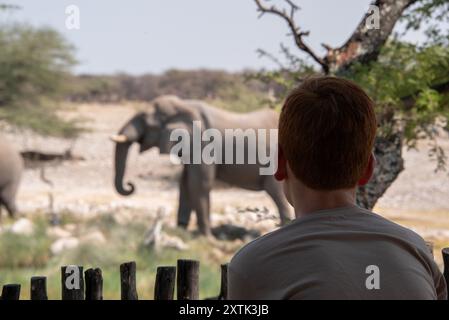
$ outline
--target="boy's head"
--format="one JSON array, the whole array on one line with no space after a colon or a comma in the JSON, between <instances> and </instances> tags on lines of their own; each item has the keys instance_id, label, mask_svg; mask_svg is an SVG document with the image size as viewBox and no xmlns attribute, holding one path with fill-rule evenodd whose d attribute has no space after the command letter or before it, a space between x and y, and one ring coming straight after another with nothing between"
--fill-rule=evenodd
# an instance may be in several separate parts
<instances>
[{"instance_id":1,"label":"boy's head","mask_svg":"<svg viewBox=\"0 0 449 320\"><path fill-rule=\"evenodd\" d=\"M341 189L349 189L367 183L372 173L374 160L372 153L377 125L373 102L361 88L349 80L328 76L309 78L303 81L301 85L290 93L286 100L281 112L279 124L279 162L276 177L279 181L287 178L287 172L292 173L302 184L311 189L322 191L329 191Z\"/></svg>"}]
</instances>

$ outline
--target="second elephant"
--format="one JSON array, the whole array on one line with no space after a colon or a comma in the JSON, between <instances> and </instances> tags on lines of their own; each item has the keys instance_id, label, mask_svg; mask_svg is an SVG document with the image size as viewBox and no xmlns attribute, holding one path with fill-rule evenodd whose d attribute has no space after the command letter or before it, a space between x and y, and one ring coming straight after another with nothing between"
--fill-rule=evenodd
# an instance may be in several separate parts
<instances>
[{"instance_id":1,"label":"second elephant","mask_svg":"<svg viewBox=\"0 0 449 320\"><path fill-rule=\"evenodd\" d=\"M247 129L277 129L278 121L278 115L274 110L264 109L245 114L235 113L212 107L200 101L192 100L183 100L173 96L161 96L152 101L147 111L138 113L124 125L122 129L111 139L116 142L115 161L115 188L120 195L129 195L133 193L135 188L133 184L128 182L126 188L123 183L129 146L134 143L139 143L141 153L153 147L158 147L161 153L169 153L176 142L170 141L170 135L174 129L184 129L191 134L196 120L203 130L213 128L225 138L225 129L239 129L243 131ZM273 174L261 175L260 170L262 166L258 160L254 163L246 161L242 164L207 164L203 162L199 164L184 164L180 185L178 215L178 226L187 227L192 210L196 212L200 232L209 236L211 232L209 217L210 211L210 194L215 178L235 186L250 190L265 190L277 206L282 224L289 220L290 207L283 193L281 184L275 180ZM257 153L257 143L250 143L245 139L245 155ZM268 142L264 147L265 155L269 155L272 151ZM225 141L221 141L223 158L225 156Z\"/></svg>"},{"instance_id":2,"label":"second elephant","mask_svg":"<svg viewBox=\"0 0 449 320\"><path fill-rule=\"evenodd\" d=\"M0 136L0 216L1 214L1 208L4 207L13 218L17 210L16 201L16 195L20 182L23 169L23 160L19 152L15 149L13 145Z\"/></svg>"}]
</instances>

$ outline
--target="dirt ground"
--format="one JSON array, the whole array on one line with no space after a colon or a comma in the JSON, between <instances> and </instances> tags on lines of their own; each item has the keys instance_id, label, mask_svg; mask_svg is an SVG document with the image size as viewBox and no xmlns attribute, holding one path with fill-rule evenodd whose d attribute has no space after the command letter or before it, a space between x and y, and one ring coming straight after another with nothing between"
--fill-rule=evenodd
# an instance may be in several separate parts
<instances>
[{"instance_id":1,"label":"dirt ground","mask_svg":"<svg viewBox=\"0 0 449 320\"><path fill-rule=\"evenodd\" d=\"M49 193L53 194L53 206L56 211L67 210L85 215L110 210L120 212L120 208L137 208L154 212L163 205L174 218L178 198L177 182L181 167L170 163L168 157L159 155L155 149L139 155L136 147L131 150L127 167L126 180L134 182L137 188L135 194L129 197L122 197L115 192L113 186L113 144L108 137L117 131L136 111L136 107L131 105L73 105L63 116L85 119L84 125L88 130L75 140L69 140L43 137L27 132L15 132L9 129L6 135L22 150L38 150L44 152L63 152L71 147L74 155L84 157L83 161L66 161L56 165L45 165L44 176L52 185L44 182L41 178L41 169L26 169L18 197L18 204L22 212L28 212L49 207ZM404 150L405 169L377 204L376 211L416 230L424 237L437 242L436 246L449 245L449 176L447 172L434 173L435 163L429 160L427 153L428 149L426 143L421 143L419 150ZM264 192L253 192L235 188L220 188L212 191L212 203L213 221L217 221L221 214L240 208L254 207L260 209L267 208L270 213L274 213L274 205ZM449 138L445 137L440 141L449 154ZM235 221L244 218L233 212Z\"/></svg>"}]
</instances>

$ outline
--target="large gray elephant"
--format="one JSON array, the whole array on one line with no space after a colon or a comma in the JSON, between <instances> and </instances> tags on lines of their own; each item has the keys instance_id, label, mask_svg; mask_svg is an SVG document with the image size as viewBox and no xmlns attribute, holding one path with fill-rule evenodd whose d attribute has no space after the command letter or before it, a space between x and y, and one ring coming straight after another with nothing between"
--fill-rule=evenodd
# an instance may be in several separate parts
<instances>
[{"instance_id":1,"label":"large gray elephant","mask_svg":"<svg viewBox=\"0 0 449 320\"><path fill-rule=\"evenodd\" d=\"M23 159L17 150L7 141L0 136L0 218L1 216L1 208L5 207L11 217L14 217L17 210L15 199L20 182L23 169Z\"/></svg>"},{"instance_id":2,"label":"large gray elephant","mask_svg":"<svg viewBox=\"0 0 449 320\"><path fill-rule=\"evenodd\" d=\"M224 135L225 129L277 129L278 115L274 110L264 109L244 114L231 112L216 108L198 100L183 100L175 96L161 96L152 101L150 107L144 112L140 112L127 122L119 132L110 138L116 143L115 160L115 187L118 193L125 196L133 193L135 189L134 185L128 182L126 188L123 183L129 146L134 143L139 143L141 153L153 147L159 148L161 154L169 153L171 149L178 141L170 141L170 133L175 129L185 129L191 133L194 121L200 121L202 129L214 128ZM261 175L259 170L262 166L259 161L250 165L246 159L244 164L191 164L184 164L180 185L178 215L178 226L187 227L190 219L191 212L195 211L200 232L209 236L211 232L209 220L210 206L209 194L215 178L235 186L251 190L265 190L275 203L279 211L281 222L286 223L289 219L290 206L284 196L280 183L275 180L273 175ZM244 139L244 146L247 152L255 152L256 146ZM266 143L266 152L270 152L270 144Z\"/></svg>"}]
</instances>

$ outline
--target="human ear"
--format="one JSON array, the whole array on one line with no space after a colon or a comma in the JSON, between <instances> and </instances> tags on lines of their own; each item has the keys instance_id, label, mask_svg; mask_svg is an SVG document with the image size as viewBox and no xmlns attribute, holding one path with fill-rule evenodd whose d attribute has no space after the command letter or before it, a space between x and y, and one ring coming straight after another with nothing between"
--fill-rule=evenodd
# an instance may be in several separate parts
<instances>
[{"instance_id":1,"label":"human ear","mask_svg":"<svg viewBox=\"0 0 449 320\"><path fill-rule=\"evenodd\" d=\"M287 177L287 163L283 152L281 147L279 145L278 150L278 160L277 169L274 175L275 179L279 181L285 180Z\"/></svg>"},{"instance_id":2,"label":"human ear","mask_svg":"<svg viewBox=\"0 0 449 320\"><path fill-rule=\"evenodd\" d=\"M358 186L362 186L367 184L371 178L373 174L375 166L376 166L376 159L374 153L371 153L367 166L362 176L359 180L357 184Z\"/></svg>"}]
</instances>

